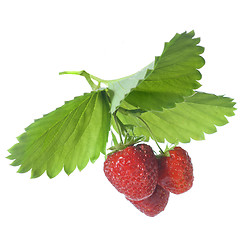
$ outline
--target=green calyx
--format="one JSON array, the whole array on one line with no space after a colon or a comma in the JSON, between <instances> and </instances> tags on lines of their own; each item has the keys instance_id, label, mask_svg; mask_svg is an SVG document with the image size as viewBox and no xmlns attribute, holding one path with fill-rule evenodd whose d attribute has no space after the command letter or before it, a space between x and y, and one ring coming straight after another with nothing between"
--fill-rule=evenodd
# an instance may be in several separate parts
<instances>
[{"instance_id":1,"label":"green calyx","mask_svg":"<svg viewBox=\"0 0 240 240\"><path fill-rule=\"evenodd\" d=\"M134 144L140 143L140 142L145 140L145 137L143 136L139 137L126 137L124 142L122 144L121 142L116 144L113 146L107 149L112 151L108 154L111 154L118 151L122 150L128 147L129 146L136 145Z\"/></svg>"},{"instance_id":2,"label":"green calyx","mask_svg":"<svg viewBox=\"0 0 240 240\"><path fill-rule=\"evenodd\" d=\"M117 113L119 111L124 111L125 114L130 112L131 113L134 115L137 113L130 111L129 112L124 110L121 108L122 109L118 109L113 115L113 125L116 130L117 134L119 135L120 141L118 141L113 131L111 132L112 134L112 141L113 139L112 146L107 150L112 150L113 152L125 149L126 147L137 144L138 143L145 140L145 136L135 136L134 131L134 125L128 124L123 124L121 120L118 118Z\"/></svg>"},{"instance_id":3,"label":"green calyx","mask_svg":"<svg viewBox=\"0 0 240 240\"><path fill-rule=\"evenodd\" d=\"M129 116L135 119L136 121L137 119L142 122L149 133L151 137L155 142L158 147L161 154L164 154L163 150L162 150L157 141L156 138L147 123L141 118L141 114L142 114L147 111L144 111L140 109L131 109L131 110L120 107L113 114L113 116L116 128L118 133L120 137L120 144L116 143L111 150L114 149L124 148L126 146L133 145L139 142L144 140L146 138L143 134L143 136L135 136L134 131L134 125L130 125L124 124L122 122L117 116L117 112L119 112L127 116ZM123 135L125 138L124 143L123 140Z\"/></svg>"}]
</instances>

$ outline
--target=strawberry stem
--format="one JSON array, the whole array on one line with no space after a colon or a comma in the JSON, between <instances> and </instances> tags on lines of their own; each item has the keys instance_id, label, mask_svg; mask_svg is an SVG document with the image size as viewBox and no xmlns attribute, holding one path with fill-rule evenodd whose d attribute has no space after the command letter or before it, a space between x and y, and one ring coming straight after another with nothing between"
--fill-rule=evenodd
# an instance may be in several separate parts
<instances>
[{"instance_id":1,"label":"strawberry stem","mask_svg":"<svg viewBox=\"0 0 240 240\"><path fill-rule=\"evenodd\" d=\"M119 125L118 119L116 115L116 112L114 112L113 114L114 120L118 131L118 135L119 133L121 143L123 144L122 134L121 129Z\"/></svg>"},{"instance_id":2,"label":"strawberry stem","mask_svg":"<svg viewBox=\"0 0 240 240\"><path fill-rule=\"evenodd\" d=\"M152 138L155 142L160 151L161 154L164 154L164 152L159 145L153 133L148 125L141 117L137 116L137 117L141 122L142 120L142 124L143 122L149 132Z\"/></svg>"},{"instance_id":3,"label":"strawberry stem","mask_svg":"<svg viewBox=\"0 0 240 240\"><path fill-rule=\"evenodd\" d=\"M69 74L78 75L85 77L85 78L89 84L92 89L92 90L96 90L100 88L100 83L99 81L97 86L93 81L92 82L91 76L90 74L83 70L81 71L68 71L60 72L59 75Z\"/></svg>"}]
</instances>

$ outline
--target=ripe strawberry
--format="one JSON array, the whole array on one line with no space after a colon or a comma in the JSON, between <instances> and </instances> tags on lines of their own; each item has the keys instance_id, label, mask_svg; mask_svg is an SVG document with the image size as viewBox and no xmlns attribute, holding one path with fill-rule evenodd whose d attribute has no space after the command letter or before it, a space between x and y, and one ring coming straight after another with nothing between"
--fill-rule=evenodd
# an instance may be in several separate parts
<instances>
[{"instance_id":1,"label":"ripe strawberry","mask_svg":"<svg viewBox=\"0 0 240 240\"><path fill-rule=\"evenodd\" d=\"M170 195L169 191L165 190L160 186L158 184L153 194L149 197L143 200L139 201L135 201L129 200L136 208L148 216L153 217L157 215L164 210L168 202L169 196Z\"/></svg>"},{"instance_id":2,"label":"ripe strawberry","mask_svg":"<svg viewBox=\"0 0 240 240\"><path fill-rule=\"evenodd\" d=\"M104 171L106 176L111 183L119 192L124 194L128 199L137 201L142 200L148 197L153 193L155 189L157 184L158 166L158 162L155 156L151 147L145 144L140 144L136 146L129 146L122 150L116 152L108 156L104 164Z\"/></svg>"},{"instance_id":3,"label":"ripe strawberry","mask_svg":"<svg viewBox=\"0 0 240 240\"><path fill-rule=\"evenodd\" d=\"M165 189L171 192L176 194L180 194L185 192L187 191L192 187L194 178L193 175L193 167L191 161L191 159L186 151L180 147L175 147L174 149L169 151L170 156L169 157L165 156L160 158L159 161L158 184L164 188Z\"/></svg>"}]
</instances>

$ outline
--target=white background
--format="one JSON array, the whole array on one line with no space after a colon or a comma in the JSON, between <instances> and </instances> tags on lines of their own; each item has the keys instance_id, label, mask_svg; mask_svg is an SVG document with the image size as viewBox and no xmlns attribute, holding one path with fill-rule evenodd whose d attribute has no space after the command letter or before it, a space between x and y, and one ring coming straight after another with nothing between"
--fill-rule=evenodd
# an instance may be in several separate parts
<instances>
[{"instance_id":1,"label":"white background","mask_svg":"<svg viewBox=\"0 0 240 240\"><path fill-rule=\"evenodd\" d=\"M94 165L90 163L81 173L77 169L69 177L63 172L51 180L44 174L39 179L30 180L30 173L22 174L16 173L17 167L10 166L10 160L6 159L7 149L17 142L16 138L32 121L62 105L66 101L91 90L82 77L76 76L58 76L59 71L72 70L85 70L96 76L106 79L114 79L134 73L151 62L155 56L161 54L165 42L170 40L175 34L195 29L196 37L201 37L201 45L205 47L204 57L207 63L202 69L201 91L232 97L239 103L239 56L240 52L239 37L239 5L237 0L219 1L156 1L152 0L144 1L71 0L65 1L2 0L0 4L0 98L1 109L0 130L0 239L8 240L13 239L85 239L162 239L166 240L179 239L191 240L214 239L240 239L239 226L240 207L239 186L240 181L239 172L240 165L239 142L239 110L236 111L236 116L229 118L230 123L225 126L218 128L218 132L212 135L207 135L205 141L193 141L189 144L181 144L189 153L193 162L195 179L193 189L182 195L171 195L166 210L155 218L147 217L135 208L119 193L111 185L102 172L104 157L99 158Z\"/></svg>"}]
</instances>

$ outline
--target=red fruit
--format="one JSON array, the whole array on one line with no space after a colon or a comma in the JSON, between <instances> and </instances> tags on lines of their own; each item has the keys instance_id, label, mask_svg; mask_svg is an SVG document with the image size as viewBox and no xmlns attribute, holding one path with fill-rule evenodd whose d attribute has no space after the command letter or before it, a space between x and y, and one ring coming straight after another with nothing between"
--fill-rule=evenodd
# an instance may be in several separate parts
<instances>
[{"instance_id":1,"label":"red fruit","mask_svg":"<svg viewBox=\"0 0 240 240\"><path fill-rule=\"evenodd\" d=\"M170 157L165 156L160 158L159 161L158 184L164 188L172 193L179 194L183 193L187 191L192 187L194 178L193 175L193 167L191 161L191 159L186 151L180 147L175 147L174 150L169 150Z\"/></svg>"},{"instance_id":2,"label":"red fruit","mask_svg":"<svg viewBox=\"0 0 240 240\"><path fill-rule=\"evenodd\" d=\"M120 151L114 153L108 156L104 164L104 170L105 174L108 179L112 184L119 192L124 194L128 199L137 201L142 200L148 197L153 193L155 189L157 184L158 170L158 161L153 152L152 148L145 144L140 144L136 146L130 146Z\"/></svg>"},{"instance_id":3,"label":"red fruit","mask_svg":"<svg viewBox=\"0 0 240 240\"><path fill-rule=\"evenodd\" d=\"M153 217L157 215L164 210L168 202L169 196L170 193L166 190L161 187L158 184L153 194L149 197L143 200L139 201L135 201L129 200L136 208L148 216Z\"/></svg>"}]
</instances>

